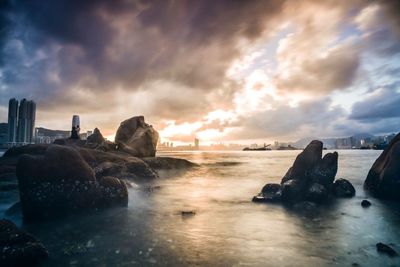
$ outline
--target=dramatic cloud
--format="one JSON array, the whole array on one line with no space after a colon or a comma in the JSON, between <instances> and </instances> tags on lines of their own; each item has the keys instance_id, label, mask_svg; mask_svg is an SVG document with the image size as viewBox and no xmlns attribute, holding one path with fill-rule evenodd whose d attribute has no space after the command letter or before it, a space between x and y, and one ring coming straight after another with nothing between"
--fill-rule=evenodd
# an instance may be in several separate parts
<instances>
[{"instance_id":1,"label":"dramatic cloud","mask_svg":"<svg viewBox=\"0 0 400 267\"><path fill-rule=\"evenodd\" d=\"M105 134L111 136L121 120L140 113L161 132L163 138L175 141L190 141L195 137L211 141L301 137L318 132L322 136L349 134L353 130L345 125L353 123L366 130L392 131L396 124L388 121L398 116L391 107L398 103L398 88L387 86L399 83L398 72L400 65L400 26L398 1L326 1L306 0L298 1L264 0L242 1L220 0L216 1L162 0L145 1L137 0L63 0L59 1L43 0L7 0L0 3L0 110L5 110L9 97L35 99L38 105L37 126L68 129L72 114L80 114L84 129L100 127ZM366 94L365 98L357 99L351 97ZM5 121L6 113L2 112L0 118ZM383 88L379 91L371 92L371 88Z\"/></svg>"},{"instance_id":2,"label":"dramatic cloud","mask_svg":"<svg viewBox=\"0 0 400 267\"><path fill-rule=\"evenodd\" d=\"M354 104L352 108L352 112L350 115L350 119L353 119L361 121L368 121L375 122L382 119L393 118L400 118L400 91L395 89L399 87L399 83L395 85L390 87L380 88L370 93L361 101Z\"/></svg>"}]
</instances>

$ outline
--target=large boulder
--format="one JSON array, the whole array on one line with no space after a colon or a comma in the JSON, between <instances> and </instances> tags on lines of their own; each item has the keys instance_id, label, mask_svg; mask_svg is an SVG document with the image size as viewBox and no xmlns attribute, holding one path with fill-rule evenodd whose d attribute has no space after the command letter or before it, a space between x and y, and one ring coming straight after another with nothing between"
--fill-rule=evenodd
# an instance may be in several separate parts
<instances>
[{"instance_id":1,"label":"large boulder","mask_svg":"<svg viewBox=\"0 0 400 267\"><path fill-rule=\"evenodd\" d=\"M120 205L127 205L127 195L126 186L123 181L112 183L99 183L95 176L93 169L89 166L76 149L67 146L51 145L47 149L43 155L23 155L19 160L17 166L17 174L23 215L25 220L29 221L50 218L71 213L94 209L105 206L106 201L103 187L109 187L109 191L122 192L118 194L120 201L115 201L116 196L109 197L109 207L116 203Z\"/></svg>"},{"instance_id":2,"label":"large boulder","mask_svg":"<svg viewBox=\"0 0 400 267\"><path fill-rule=\"evenodd\" d=\"M387 148L385 149L374 163L370 170L366 179L364 183L364 188L368 191L373 195L379 198L390 199L400 201L400 133L395 136L395 137L389 144Z\"/></svg>"},{"instance_id":3,"label":"large boulder","mask_svg":"<svg viewBox=\"0 0 400 267\"><path fill-rule=\"evenodd\" d=\"M324 203L333 196L342 196L342 193L349 195L351 194L342 192L346 190L354 189L350 183L346 180L346 185L340 181L336 184L337 194L332 194L332 189L337 171L338 167L338 152L326 153L322 159L323 144L321 141L313 140L296 158L292 166L288 170L282 179L280 185L280 198L283 202L293 204L305 201L310 201L316 203ZM270 191L266 198L263 192L253 198L253 201L262 202L272 202L270 201L264 201L264 199L276 199L272 193L274 193ZM269 184L268 184L263 188L266 188Z\"/></svg>"},{"instance_id":4,"label":"large boulder","mask_svg":"<svg viewBox=\"0 0 400 267\"><path fill-rule=\"evenodd\" d=\"M143 116L137 116L126 120L121 123L118 129L116 134L115 141L118 146L118 149L136 157L154 157L156 153L156 148L159 136L158 132L150 125L146 123Z\"/></svg>"},{"instance_id":5,"label":"large boulder","mask_svg":"<svg viewBox=\"0 0 400 267\"><path fill-rule=\"evenodd\" d=\"M12 222L8 220L2 219L0 222L0 266L36 266L48 257L48 252L44 246L32 236L24 231L18 229L16 225Z\"/></svg>"}]
</instances>

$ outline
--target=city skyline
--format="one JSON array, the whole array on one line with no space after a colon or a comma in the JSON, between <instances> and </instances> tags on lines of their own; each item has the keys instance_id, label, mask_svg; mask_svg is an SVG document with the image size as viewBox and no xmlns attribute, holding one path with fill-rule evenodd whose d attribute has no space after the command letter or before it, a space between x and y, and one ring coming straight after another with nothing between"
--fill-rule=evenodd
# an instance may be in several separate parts
<instances>
[{"instance_id":1,"label":"city skyline","mask_svg":"<svg viewBox=\"0 0 400 267\"><path fill-rule=\"evenodd\" d=\"M19 102L15 98L9 99L8 114L8 143L33 143L34 141L35 122L36 114L36 103L31 100L29 101L24 98Z\"/></svg>"},{"instance_id":2,"label":"city skyline","mask_svg":"<svg viewBox=\"0 0 400 267\"><path fill-rule=\"evenodd\" d=\"M7 100L12 97L34 99L40 107L36 117L36 124L45 128L69 130L70 116L80 114L83 130L92 130L97 126L111 141L120 121L135 115L141 115L160 132L161 137L176 144L192 142L197 137L203 144L225 142L254 143L272 142L276 140L290 141L309 136L330 137L342 137L364 132L378 135L398 132L400 128L400 44L399 1L243 1L233 5L226 1L215 3L204 1L188 4L184 1L164 1L158 4L123 1L117 1L111 5L104 1L94 1L87 4L73 1L65 2L66 14L59 9L59 3L35 0L23 5L16 1L7 1L0 9L0 19L6 34L1 37L0 58L0 121L7 121Z\"/></svg>"}]
</instances>

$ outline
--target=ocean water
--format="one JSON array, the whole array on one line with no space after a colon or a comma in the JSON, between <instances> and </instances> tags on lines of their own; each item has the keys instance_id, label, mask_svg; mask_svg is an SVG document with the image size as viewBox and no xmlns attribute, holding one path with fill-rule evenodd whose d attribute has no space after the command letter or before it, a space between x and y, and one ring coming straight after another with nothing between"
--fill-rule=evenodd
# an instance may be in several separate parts
<instances>
[{"instance_id":1,"label":"ocean water","mask_svg":"<svg viewBox=\"0 0 400 267\"><path fill-rule=\"evenodd\" d=\"M158 154L188 159L199 164L198 168L185 172L163 173L161 178L148 185L129 189L130 198L128 208L118 208L92 214L80 215L49 222L22 226L43 242L50 252L50 258L42 266L353 266L400 266L400 259L378 254L375 247L376 242L388 243L400 253L400 205L371 198L372 206L364 210L359 204L366 196L361 187L369 169L381 151L363 150L343 151L339 152L339 169L337 178L343 177L351 181L357 189L356 197L349 199L341 199L318 210L317 214L307 215L296 213L278 204L260 204L251 202L252 197L258 193L264 184L271 182L279 182L300 151L200 152L179 152ZM195 211L194 215L182 215L182 211ZM21 223L21 218L17 215L13 220ZM4 214L4 203L0 213Z\"/></svg>"}]
</instances>

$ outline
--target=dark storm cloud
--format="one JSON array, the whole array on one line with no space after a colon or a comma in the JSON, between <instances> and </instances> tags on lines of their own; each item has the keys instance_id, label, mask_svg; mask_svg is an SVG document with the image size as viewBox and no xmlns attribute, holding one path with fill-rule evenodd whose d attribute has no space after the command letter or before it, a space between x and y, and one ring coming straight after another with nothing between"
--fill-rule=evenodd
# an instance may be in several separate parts
<instances>
[{"instance_id":1,"label":"dark storm cloud","mask_svg":"<svg viewBox=\"0 0 400 267\"><path fill-rule=\"evenodd\" d=\"M350 114L349 118L352 119L365 122L375 122L379 120L390 118L400 118L400 93L395 89L400 87L400 83L396 83L391 86L384 87L376 90L369 94L364 100L357 102L353 105L351 114Z\"/></svg>"}]
</instances>

